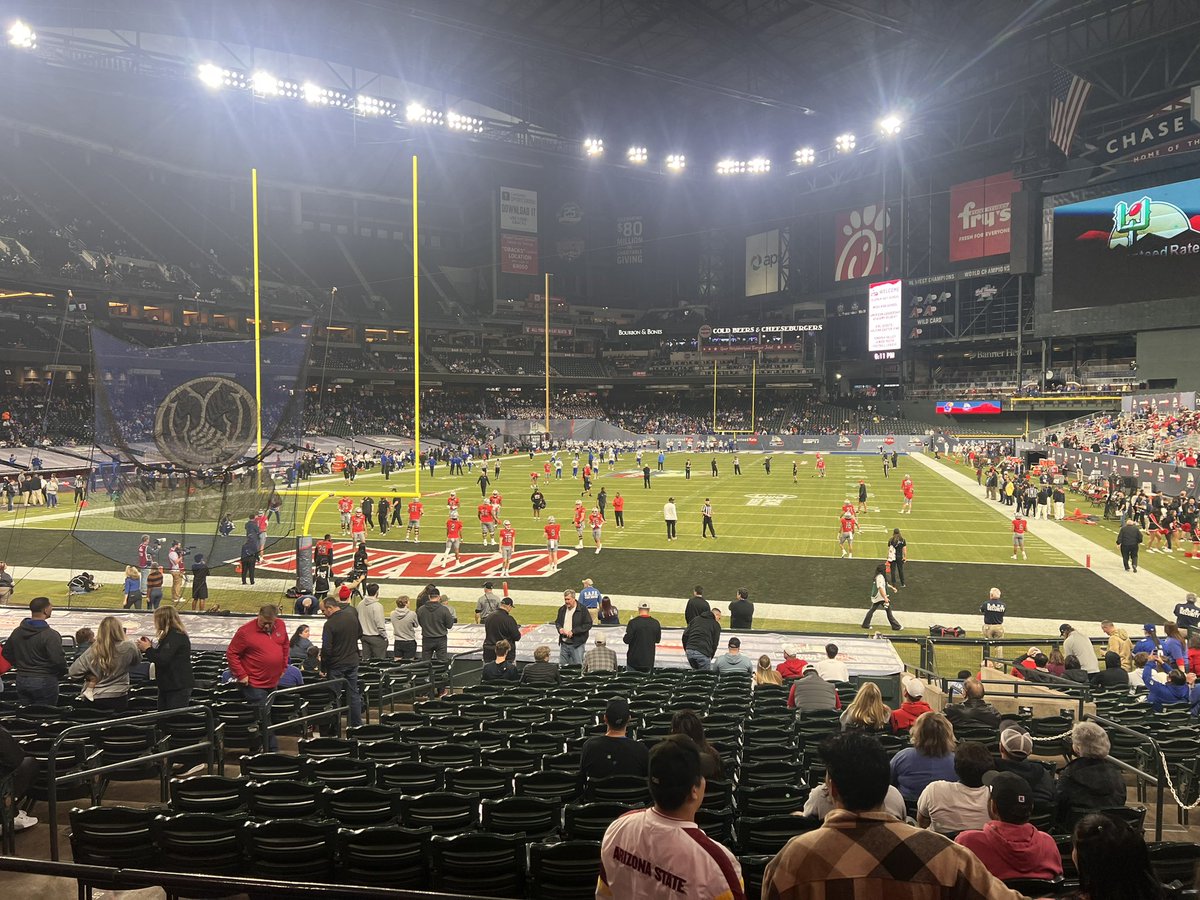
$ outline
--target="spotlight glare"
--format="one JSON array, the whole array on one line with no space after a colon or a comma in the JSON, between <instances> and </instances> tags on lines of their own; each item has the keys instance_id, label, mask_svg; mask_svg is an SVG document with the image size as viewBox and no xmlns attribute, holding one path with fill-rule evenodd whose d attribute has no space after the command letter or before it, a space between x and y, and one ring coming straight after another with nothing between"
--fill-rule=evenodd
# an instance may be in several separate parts
<instances>
[{"instance_id":1,"label":"spotlight glare","mask_svg":"<svg viewBox=\"0 0 1200 900\"><path fill-rule=\"evenodd\" d=\"M395 102L362 94L358 94L355 100L355 108L358 113L364 116L390 116L395 114L397 107Z\"/></svg>"},{"instance_id":2,"label":"spotlight glare","mask_svg":"<svg viewBox=\"0 0 1200 900\"><path fill-rule=\"evenodd\" d=\"M443 114L439 111L427 107L415 101L408 104L405 111L407 121L416 123L427 124L442 124L444 120Z\"/></svg>"},{"instance_id":3,"label":"spotlight glare","mask_svg":"<svg viewBox=\"0 0 1200 900\"><path fill-rule=\"evenodd\" d=\"M224 82L224 70L214 64L206 62L200 65L197 70L197 78L207 87L213 89L220 88Z\"/></svg>"},{"instance_id":4,"label":"spotlight glare","mask_svg":"<svg viewBox=\"0 0 1200 900\"><path fill-rule=\"evenodd\" d=\"M666 157L666 168L671 171L676 172L682 171L686 166L686 157L682 154L671 154Z\"/></svg>"},{"instance_id":5,"label":"spotlight glare","mask_svg":"<svg viewBox=\"0 0 1200 900\"><path fill-rule=\"evenodd\" d=\"M311 82L305 82L302 87L302 96L306 102L314 104L327 104L329 101L323 89L317 85Z\"/></svg>"},{"instance_id":6,"label":"spotlight glare","mask_svg":"<svg viewBox=\"0 0 1200 900\"><path fill-rule=\"evenodd\" d=\"M811 147L802 147L795 152L794 159L797 165L804 166L811 165L815 162L816 154L815 149Z\"/></svg>"},{"instance_id":7,"label":"spotlight glare","mask_svg":"<svg viewBox=\"0 0 1200 900\"><path fill-rule=\"evenodd\" d=\"M746 165L746 170L751 174L761 174L769 172L771 164L769 159L762 157L756 157L749 160Z\"/></svg>"},{"instance_id":8,"label":"spotlight glare","mask_svg":"<svg viewBox=\"0 0 1200 900\"><path fill-rule=\"evenodd\" d=\"M894 136L900 133L904 122L898 114L888 114L879 121L879 128L882 133L887 136Z\"/></svg>"},{"instance_id":9,"label":"spotlight glare","mask_svg":"<svg viewBox=\"0 0 1200 900\"><path fill-rule=\"evenodd\" d=\"M604 143L602 139L598 138L589 138L583 141L583 149L586 156L593 157L597 157L603 154L604 150Z\"/></svg>"},{"instance_id":10,"label":"spotlight glare","mask_svg":"<svg viewBox=\"0 0 1200 900\"><path fill-rule=\"evenodd\" d=\"M37 45L37 35L29 25L18 19L8 28L9 45L22 49L35 49Z\"/></svg>"},{"instance_id":11,"label":"spotlight glare","mask_svg":"<svg viewBox=\"0 0 1200 900\"><path fill-rule=\"evenodd\" d=\"M745 172L746 168L746 162L732 158L719 161L716 166L717 173L723 175L739 174Z\"/></svg>"},{"instance_id":12,"label":"spotlight glare","mask_svg":"<svg viewBox=\"0 0 1200 900\"><path fill-rule=\"evenodd\" d=\"M844 133L836 137L835 146L839 153L848 153L854 150L856 146L856 136L852 133Z\"/></svg>"},{"instance_id":13,"label":"spotlight glare","mask_svg":"<svg viewBox=\"0 0 1200 900\"><path fill-rule=\"evenodd\" d=\"M484 126L483 120L479 118L460 114L453 112L446 113L446 124L450 129L455 130L478 134L483 132Z\"/></svg>"},{"instance_id":14,"label":"spotlight glare","mask_svg":"<svg viewBox=\"0 0 1200 900\"><path fill-rule=\"evenodd\" d=\"M280 90L279 80L268 72L259 70L254 72L251 78L251 84L255 93L266 96L270 96L277 95Z\"/></svg>"},{"instance_id":15,"label":"spotlight glare","mask_svg":"<svg viewBox=\"0 0 1200 900\"><path fill-rule=\"evenodd\" d=\"M627 152L627 157L628 161L634 164L642 164L646 162L648 158L648 152L645 146L630 146Z\"/></svg>"}]
</instances>

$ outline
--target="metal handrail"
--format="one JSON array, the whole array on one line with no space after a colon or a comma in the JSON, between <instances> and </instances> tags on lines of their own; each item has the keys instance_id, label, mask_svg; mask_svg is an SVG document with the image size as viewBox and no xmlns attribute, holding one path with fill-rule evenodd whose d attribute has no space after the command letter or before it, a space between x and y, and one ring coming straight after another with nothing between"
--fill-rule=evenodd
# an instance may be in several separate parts
<instances>
[{"instance_id":1,"label":"metal handrail","mask_svg":"<svg viewBox=\"0 0 1200 900\"><path fill-rule=\"evenodd\" d=\"M184 708L151 712L116 721L93 722L70 726L59 733L52 742L47 759L47 796L51 857L56 862L59 858L59 843L57 797L58 782L66 783L90 779L100 774L140 766L146 763L201 750L206 750L209 772L213 765L216 746L216 715L209 706L192 706ZM123 726L134 726L153 723L182 715L201 715L205 717L207 740L200 742L136 757L132 759L66 774L60 777L57 773L57 758L60 745L71 736L100 732L116 724Z\"/></svg>"},{"instance_id":2,"label":"metal handrail","mask_svg":"<svg viewBox=\"0 0 1200 900\"><path fill-rule=\"evenodd\" d=\"M319 691L325 695L337 695L337 685L341 685L341 696L348 698L349 692L349 681L343 678L321 680L286 688L277 688L268 694L261 708L262 729L264 735L301 723L317 720L336 720L338 737L341 733L341 713L350 711L349 705L337 706L314 713L287 719L278 723L272 722L271 715L276 698L281 695L314 694Z\"/></svg>"},{"instance_id":3,"label":"metal handrail","mask_svg":"<svg viewBox=\"0 0 1200 900\"><path fill-rule=\"evenodd\" d=\"M1164 803L1163 780L1123 761L1110 756L1106 759L1123 770L1128 771L1147 781L1156 788L1155 817L1155 841L1162 841ZM1094 714L1085 717L1107 729L1112 729L1149 743L1157 759L1161 760L1163 757L1159 742L1149 735L1130 728L1122 724Z\"/></svg>"}]
</instances>

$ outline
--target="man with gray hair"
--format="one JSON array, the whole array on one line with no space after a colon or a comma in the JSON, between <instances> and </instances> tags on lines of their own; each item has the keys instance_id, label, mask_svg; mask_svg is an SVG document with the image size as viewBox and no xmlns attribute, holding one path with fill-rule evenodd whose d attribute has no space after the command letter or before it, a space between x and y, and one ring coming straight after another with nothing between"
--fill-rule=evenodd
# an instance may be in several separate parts
<instances>
[{"instance_id":1,"label":"man with gray hair","mask_svg":"<svg viewBox=\"0 0 1200 900\"><path fill-rule=\"evenodd\" d=\"M980 606L980 611L983 615L983 623L982 636L987 640L1001 640L1004 636L1004 629L1003 625L1006 612L1006 605L1001 598L1001 590L997 587L992 587L989 592L989 598Z\"/></svg>"},{"instance_id":2,"label":"man with gray hair","mask_svg":"<svg viewBox=\"0 0 1200 900\"><path fill-rule=\"evenodd\" d=\"M608 648L605 634L599 632L595 639L593 648L589 649L584 655L582 665L582 673L586 675L595 672L617 672L617 657L614 651Z\"/></svg>"},{"instance_id":3,"label":"man with gray hair","mask_svg":"<svg viewBox=\"0 0 1200 900\"><path fill-rule=\"evenodd\" d=\"M1197 606L1197 594L1189 592L1185 596L1183 603L1175 605L1174 612L1176 619L1176 625L1186 633L1189 633L1189 629L1200 629L1200 606Z\"/></svg>"},{"instance_id":4,"label":"man with gray hair","mask_svg":"<svg viewBox=\"0 0 1200 900\"><path fill-rule=\"evenodd\" d=\"M1088 813L1096 810L1125 805L1127 793L1121 770L1108 759L1111 743L1105 730L1094 722L1076 722L1071 734L1072 750L1076 757L1062 769L1056 786L1055 807L1055 826L1064 830L1053 833L1070 833L1077 821Z\"/></svg>"}]
</instances>

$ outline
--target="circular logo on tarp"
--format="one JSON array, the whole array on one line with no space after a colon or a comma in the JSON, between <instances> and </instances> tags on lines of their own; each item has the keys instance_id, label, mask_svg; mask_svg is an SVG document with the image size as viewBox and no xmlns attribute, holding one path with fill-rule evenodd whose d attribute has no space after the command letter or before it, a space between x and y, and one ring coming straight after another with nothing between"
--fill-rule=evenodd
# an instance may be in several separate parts
<instances>
[{"instance_id":1,"label":"circular logo on tarp","mask_svg":"<svg viewBox=\"0 0 1200 900\"><path fill-rule=\"evenodd\" d=\"M210 375L192 379L171 390L157 408L155 420L154 439L156 446L171 463L189 469L221 468L239 462L256 433L255 403L252 393L230 378Z\"/></svg>"}]
</instances>

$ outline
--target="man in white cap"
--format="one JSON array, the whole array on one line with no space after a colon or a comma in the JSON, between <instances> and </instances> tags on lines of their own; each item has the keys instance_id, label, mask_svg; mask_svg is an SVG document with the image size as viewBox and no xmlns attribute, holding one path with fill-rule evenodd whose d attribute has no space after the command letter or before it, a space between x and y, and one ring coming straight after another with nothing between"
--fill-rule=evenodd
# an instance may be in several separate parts
<instances>
[{"instance_id":1,"label":"man in white cap","mask_svg":"<svg viewBox=\"0 0 1200 900\"><path fill-rule=\"evenodd\" d=\"M807 662L798 657L798 650L793 644L784 644L781 649L784 655L784 661L777 666L777 671L783 679L801 677Z\"/></svg>"},{"instance_id":2,"label":"man in white cap","mask_svg":"<svg viewBox=\"0 0 1200 900\"><path fill-rule=\"evenodd\" d=\"M615 672L617 668L617 658L615 652L608 648L606 636L602 631L595 636L594 646L583 655L582 671L584 675L595 672Z\"/></svg>"}]
</instances>

